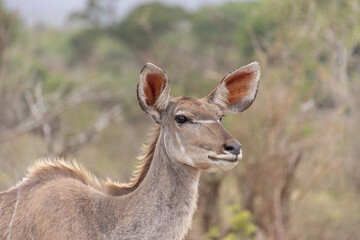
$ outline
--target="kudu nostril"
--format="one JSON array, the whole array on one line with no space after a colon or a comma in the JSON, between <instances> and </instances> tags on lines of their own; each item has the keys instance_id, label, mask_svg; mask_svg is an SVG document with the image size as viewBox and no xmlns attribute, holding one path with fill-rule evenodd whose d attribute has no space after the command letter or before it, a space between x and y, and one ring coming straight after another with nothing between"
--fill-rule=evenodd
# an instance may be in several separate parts
<instances>
[{"instance_id":1,"label":"kudu nostril","mask_svg":"<svg viewBox=\"0 0 360 240\"><path fill-rule=\"evenodd\" d=\"M225 151L231 153L235 155L239 155L241 146L241 144L237 142L230 142L232 143L225 144L223 147Z\"/></svg>"}]
</instances>

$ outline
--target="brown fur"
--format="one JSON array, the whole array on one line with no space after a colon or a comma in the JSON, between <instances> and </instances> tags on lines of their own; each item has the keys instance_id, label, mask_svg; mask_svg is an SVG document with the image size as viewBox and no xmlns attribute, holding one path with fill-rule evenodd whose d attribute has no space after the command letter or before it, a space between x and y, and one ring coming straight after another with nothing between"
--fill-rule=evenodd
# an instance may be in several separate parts
<instances>
[{"instance_id":1,"label":"brown fur","mask_svg":"<svg viewBox=\"0 0 360 240\"><path fill-rule=\"evenodd\" d=\"M0 193L0 239L20 239L19 236L9 235L10 224L14 215L14 207L19 197L24 197L27 193L46 185L50 182L57 182L62 183L69 182L67 179L76 181L86 186L109 196L121 196L132 192L141 184L149 170L154 154L156 145L157 144L160 132L160 127L156 127L154 131L150 136L150 140L149 144L144 146L144 150L145 154L139 158L141 163L138 168L134 173L133 179L128 183L119 184L109 180L104 183L100 182L96 177L86 170L75 161L69 161L67 162L62 159L43 159L34 164L29 170L27 176L19 184L5 192ZM18 195L19 192L21 196Z\"/></svg>"},{"instance_id":2,"label":"brown fur","mask_svg":"<svg viewBox=\"0 0 360 240\"><path fill-rule=\"evenodd\" d=\"M238 143L218 121L223 112L220 108L231 107L230 111L238 112L249 106L255 96L257 88L258 74L248 78L240 78L243 69L236 70L231 85L246 93L237 93L236 97L232 98L233 91L229 91L224 84L210 93L208 97L200 99L181 97L169 98L170 85L164 72L153 64L147 64L141 73L138 88L138 97L141 108L151 116L159 125L155 130L147 147L140 166L129 184L120 184L109 181L101 182L73 161L68 163L61 159L40 161L31 168L26 178L14 187L0 194L0 239L12 240L35 239L75 239L79 240L96 239L119 239L136 240L140 239L177 240L183 239L189 229L196 206L200 170L228 170L236 166L239 154L223 147L230 143ZM177 115L185 115L189 120L185 123L176 122ZM254 87L248 89L238 82L245 80ZM258 65L254 63L244 69L258 71ZM243 95L235 102L232 106L225 105L230 99L236 99Z\"/></svg>"},{"instance_id":3,"label":"brown fur","mask_svg":"<svg viewBox=\"0 0 360 240\"><path fill-rule=\"evenodd\" d=\"M140 164L134 172L134 176L129 183L117 183L108 179L105 183L101 183L95 176L86 170L75 161L71 161L67 162L62 159L44 159L40 160L29 169L27 177L14 188L19 188L24 186L28 187L35 184L40 184L60 178L69 178L77 180L86 185L111 196L119 196L130 193L136 189L144 179L150 167L154 155L155 147L159 137L160 127L157 127L151 135L151 139L149 144L144 146L145 154L139 158Z\"/></svg>"}]
</instances>

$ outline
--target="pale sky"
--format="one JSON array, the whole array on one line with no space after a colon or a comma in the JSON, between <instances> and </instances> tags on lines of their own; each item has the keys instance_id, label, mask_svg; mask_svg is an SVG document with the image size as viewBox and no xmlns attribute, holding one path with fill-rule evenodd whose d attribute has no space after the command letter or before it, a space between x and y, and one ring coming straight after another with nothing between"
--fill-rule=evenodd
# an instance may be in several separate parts
<instances>
[{"instance_id":1,"label":"pale sky","mask_svg":"<svg viewBox=\"0 0 360 240\"><path fill-rule=\"evenodd\" d=\"M29 25L36 25L37 23L41 23L55 27L62 27L66 22L68 15L75 10L81 10L85 6L86 0L3 0L5 7L9 9L18 11L22 19ZM205 4L219 4L224 2L228 2L231 0L161 0L161 2L171 5L181 6L189 10L195 10ZM137 6L144 3L155 2L151 0L118 0L116 10L117 16L122 17ZM245 0L232 0L232 2L242 2Z\"/></svg>"}]
</instances>

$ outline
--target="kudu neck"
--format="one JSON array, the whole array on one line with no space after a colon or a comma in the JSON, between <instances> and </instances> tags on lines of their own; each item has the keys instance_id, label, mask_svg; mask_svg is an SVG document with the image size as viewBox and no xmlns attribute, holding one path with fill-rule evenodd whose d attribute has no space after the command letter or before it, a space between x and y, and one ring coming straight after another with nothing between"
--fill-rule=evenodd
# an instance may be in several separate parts
<instances>
[{"instance_id":1,"label":"kudu neck","mask_svg":"<svg viewBox=\"0 0 360 240\"><path fill-rule=\"evenodd\" d=\"M168 153L172 149L166 149L164 134L166 130L161 126L160 134L156 145L152 162L149 171L142 184L140 184L139 189L140 190L143 188L149 189L150 185L155 185L155 188L159 189L164 183L168 183L175 184L187 188L193 188L195 182L198 182L199 178L200 171L193 167L184 164L175 159L171 158Z\"/></svg>"},{"instance_id":2,"label":"kudu neck","mask_svg":"<svg viewBox=\"0 0 360 240\"><path fill-rule=\"evenodd\" d=\"M182 164L175 159L171 159L166 152L164 141L164 129L161 129L150 168L145 178L135 191L119 198L113 198L114 202L113 209L120 208L113 213L111 213L119 224L112 236L115 239L120 236L124 239L157 239L161 240L174 239L183 239L190 226L192 217L196 208L198 186L200 171L192 167ZM123 218L120 214L125 211L132 216L129 220ZM121 212L118 215L116 211Z\"/></svg>"}]
</instances>

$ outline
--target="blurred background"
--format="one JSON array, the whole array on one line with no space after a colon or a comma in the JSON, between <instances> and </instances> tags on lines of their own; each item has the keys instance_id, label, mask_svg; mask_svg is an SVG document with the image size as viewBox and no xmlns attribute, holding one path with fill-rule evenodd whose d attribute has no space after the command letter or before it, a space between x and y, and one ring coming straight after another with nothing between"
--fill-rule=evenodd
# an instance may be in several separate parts
<instances>
[{"instance_id":1,"label":"blurred background","mask_svg":"<svg viewBox=\"0 0 360 240\"><path fill-rule=\"evenodd\" d=\"M209 239L264 239L268 240L297 239L360 239L360 129L357 125L360 121L360 2L356 0L294 0L226 1L185 0L181 1L68 0L60 1L32 0L0 0L0 191L19 182L36 159L46 156L62 156L69 159L74 158L102 179L107 177L120 182L128 181L137 163L135 156L141 153L140 147L154 123L139 108L136 96L136 86L142 66L147 62L152 62L164 69L172 82L172 96L186 95L202 98L230 71L254 61L260 62L262 75L258 95L252 107L242 114L227 116L222 123L243 145L244 157L237 167L226 173L202 173L198 210L186 240Z\"/></svg>"}]
</instances>

